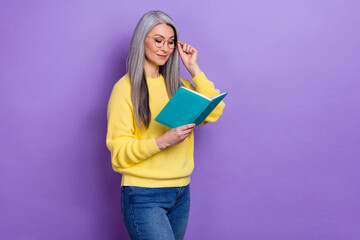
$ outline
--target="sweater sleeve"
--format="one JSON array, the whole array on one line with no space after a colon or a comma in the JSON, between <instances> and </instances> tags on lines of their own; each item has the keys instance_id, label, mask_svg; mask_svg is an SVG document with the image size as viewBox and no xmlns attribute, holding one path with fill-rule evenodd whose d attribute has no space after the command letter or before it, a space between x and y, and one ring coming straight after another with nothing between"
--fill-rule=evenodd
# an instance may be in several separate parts
<instances>
[{"instance_id":1,"label":"sweater sleeve","mask_svg":"<svg viewBox=\"0 0 360 240\"><path fill-rule=\"evenodd\" d=\"M192 85L189 80L185 79L184 80L185 87L187 87L200 93L210 98L211 97L221 94L219 90L215 88L214 84L209 80L207 78L203 72L201 72L192 79L195 85L195 86ZM217 106L209 115L200 126L204 125L208 122L215 122L219 119L222 114L225 107L225 104L222 100Z\"/></svg>"},{"instance_id":2,"label":"sweater sleeve","mask_svg":"<svg viewBox=\"0 0 360 240\"><path fill-rule=\"evenodd\" d=\"M161 151L158 148L154 138L148 139L138 139L135 135L135 118L134 118L130 92L130 88L123 84L116 83L111 94L108 105L107 114L108 127L107 129L106 144L111 153L112 166L115 171L122 168L127 168L133 165L141 162Z\"/></svg>"}]
</instances>

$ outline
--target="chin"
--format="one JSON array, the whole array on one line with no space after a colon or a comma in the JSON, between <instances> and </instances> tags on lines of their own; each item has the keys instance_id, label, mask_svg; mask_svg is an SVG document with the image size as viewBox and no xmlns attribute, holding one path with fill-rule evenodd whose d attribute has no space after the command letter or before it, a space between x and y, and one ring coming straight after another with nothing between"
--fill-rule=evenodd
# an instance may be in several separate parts
<instances>
[{"instance_id":1,"label":"chin","mask_svg":"<svg viewBox=\"0 0 360 240\"><path fill-rule=\"evenodd\" d=\"M167 60L163 61L159 61L157 64L157 65L162 66L166 64Z\"/></svg>"}]
</instances>

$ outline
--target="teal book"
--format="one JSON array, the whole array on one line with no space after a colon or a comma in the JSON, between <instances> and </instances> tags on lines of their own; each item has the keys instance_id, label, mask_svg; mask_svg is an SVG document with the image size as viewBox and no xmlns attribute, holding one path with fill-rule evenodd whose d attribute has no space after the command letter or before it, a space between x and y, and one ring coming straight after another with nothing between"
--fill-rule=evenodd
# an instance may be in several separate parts
<instances>
[{"instance_id":1,"label":"teal book","mask_svg":"<svg viewBox=\"0 0 360 240\"><path fill-rule=\"evenodd\" d=\"M204 95L190 89L181 86L165 106L155 119L155 121L171 128L175 128L184 125L192 123L196 123L196 126L202 123L206 118L213 110L222 100L228 93L223 93L219 95L209 98Z\"/></svg>"}]
</instances>

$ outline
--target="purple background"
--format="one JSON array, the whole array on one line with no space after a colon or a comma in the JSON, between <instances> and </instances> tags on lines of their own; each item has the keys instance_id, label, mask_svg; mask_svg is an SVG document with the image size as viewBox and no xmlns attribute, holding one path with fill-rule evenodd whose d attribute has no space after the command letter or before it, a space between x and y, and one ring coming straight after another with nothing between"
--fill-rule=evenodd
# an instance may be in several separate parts
<instances>
[{"instance_id":1,"label":"purple background","mask_svg":"<svg viewBox=\"0 0 360 240\"><path fill-rule=\"evenodd\" d=\"M106 109L111 90L116 81L125 74L125 61L132 32L138 20L148 10L159 9L168 13L176 21L181 39L199 49L199 66L222 92L229 92L224 113L219 121L196 130L195 170L192 176L191 190L192 196L191 211L186 239L307 240L360 240L360 40L360 1L287 1L129 1L2 1L0 5L0 94L1 98L0 153L0 239L51 239L55 240L72 239L128 239L120 211L120 175L112 171L109 152L105 146L106 127ZM189 74L182 68L183 76L189 78Z\"/></svg>"}]
</instances>

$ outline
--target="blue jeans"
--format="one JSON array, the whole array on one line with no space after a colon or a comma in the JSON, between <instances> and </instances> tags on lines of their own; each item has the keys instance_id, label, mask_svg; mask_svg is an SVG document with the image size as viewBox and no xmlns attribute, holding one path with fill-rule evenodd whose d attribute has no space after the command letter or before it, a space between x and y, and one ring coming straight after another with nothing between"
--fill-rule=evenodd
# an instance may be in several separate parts
<instances>
[{"instance_id":1,"label":"blue jeans","mask_svg":"<svg viewBox=\"0 0 360 240\"><path fill-rule=\"evenodd\" d=\"M121 187L122 193L121 198L122 216L129 234L132 240L182 240L184 237L188 221L190 205L190 187L189 185L182 187L152 188L125 186Z\"/></svg>"}]
</instances>

